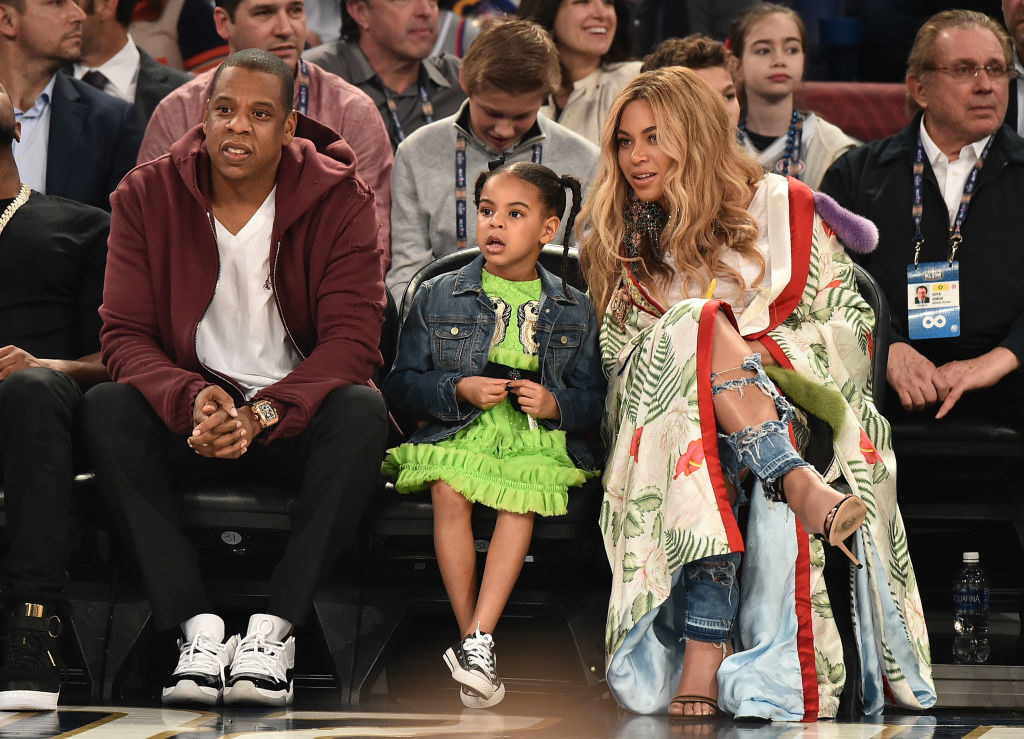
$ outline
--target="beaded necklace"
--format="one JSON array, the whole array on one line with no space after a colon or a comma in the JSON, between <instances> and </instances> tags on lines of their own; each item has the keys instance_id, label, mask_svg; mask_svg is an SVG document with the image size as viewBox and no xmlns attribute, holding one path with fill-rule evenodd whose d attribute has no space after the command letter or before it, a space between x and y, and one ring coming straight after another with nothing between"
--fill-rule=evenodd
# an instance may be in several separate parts
<instances>
[{"instance_id":1,"label":"beaded necklace","mask_svg":"<svg viewBox=\"0 0 1024 739\"><path fill-rule=\"evenodd\" d=\"M786 143L783 157L774 164L774 168L780 175L787 176L792 171L797 178L802 170L800 158L802 139L802 130L804 119L804 115L794 108L786 137ZM744 112L737 128L744 140L749 140L748 131L746 127L746 112Z\"/></svg>"},{"instance_id":2,"label":"beaded necklace","mask_svg":"<svg viewBox=\"0 0 1024 739\"><path fill-rule=\"evenodd\" d=\"M0 216L0 233L2 233L8 223L20 207L26 203L30 197L31 191L30 187L24 183L21 183L18 195L7 207Z\"/></svg>"}]
</instances>

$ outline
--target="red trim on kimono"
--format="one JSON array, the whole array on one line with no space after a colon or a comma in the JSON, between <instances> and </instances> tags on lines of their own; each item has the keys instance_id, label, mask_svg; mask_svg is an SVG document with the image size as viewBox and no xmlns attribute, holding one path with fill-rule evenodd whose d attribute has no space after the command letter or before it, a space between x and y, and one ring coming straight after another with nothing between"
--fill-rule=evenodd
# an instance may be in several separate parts
<instances>
[{"instance_id":1,"label":"red trim on kimono","mask_svg":"<svg viewBox=\"0 0 1024 739\"><path fill-rule=\"evenodd\" d=\"M818 721L819 698L812 619L812 611L810 591L810 541L807 533L798 520L794 520L797 549L797 555L795 565L795 608L798 626L797 637L797 651L800 664L803 690L804 714L802 721L808 722Z\"/></svg>"},{"instance_id":2,"label":"red trim on kimono","mask_svg":"<svg viewBox=\"0 0 1024 739\"><path fill-rule=\"evenodd\" d=\"M812 722L818 720L819 700L817 671L815 656L810 584L810 544L807 532L794 516L797 551L794 574L794 589L795 611L798 626L797 637L797 652L801 670L804 706L804 722ZM771 337L763 336L760 341L783 369L793 370L793 364ZM796 449L792 425L790 424L790 439Z\"/></svg>"},{"instance_id":3,"label":"red trim on kimono","mask_svg":"<svg viewBox=\"0 0 1024 739\"><path fill-rule=\"evenodd\" d=\"M717 311L722 311L735 327L736 323L730 306L721 300L713 299L707 301L702 308L698 331L696 356L697 362L698 405L705 464L711 481L731 552L741 552L745 549L742 537L729 500L724 476L722 472L718 446L718 433L714 410L711 382L711 351Z\"/></svg>"},{"instance_id":4,"label":"red trim on kimono","mask_svg":"<svg viewBox=\"0 0 1024 739\"><path fill-rule=\"evenodd\" d=\"M769 307L769 325L762 331L746 336L749 341L759 339L769 331L777 327L788 318L800 303L807 283L813 238L813 227L815 210L813 192L808 186L792 177L788 177L789 189L789 219L791 243L791 279L782 292Z\"/></svg>"}]
</instances>

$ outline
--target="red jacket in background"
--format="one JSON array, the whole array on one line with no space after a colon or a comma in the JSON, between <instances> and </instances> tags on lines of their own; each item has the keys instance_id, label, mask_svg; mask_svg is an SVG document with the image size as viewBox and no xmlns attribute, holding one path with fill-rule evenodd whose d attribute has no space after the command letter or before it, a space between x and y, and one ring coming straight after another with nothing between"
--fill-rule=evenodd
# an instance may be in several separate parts
<instances>
[{"instance_id":1,"label":"red jacket in background","mask_svg":"<svg viewBox=\"0 0 1024 739\"><path fill-rule=\"evenodd\" d=\"M284 150L278 173L275 218L271 241L269 286L274 290L281 317L302 361L286 378L260 391L253 400L272 399L282 420L266 436L269 441L303 432L329 391L346 384L367 384L373 369L383 361L378 348L385 300L381 255L377 242L377 224L372 191L355 175L355 157L349 146L330 129L300 115L295 137ZM210 161L201 125L176 142L169 154L134 168L111 196L112 213L103 302L102 357L114 380L135 385L173 432L188 435L193 427L193 408L197 393L213 382L227 389L239 404L243 399L233 384L202 366L196 355L196 330L214 295L219 271L219 257L209 199Z\"/></svg>"}]
</instances>

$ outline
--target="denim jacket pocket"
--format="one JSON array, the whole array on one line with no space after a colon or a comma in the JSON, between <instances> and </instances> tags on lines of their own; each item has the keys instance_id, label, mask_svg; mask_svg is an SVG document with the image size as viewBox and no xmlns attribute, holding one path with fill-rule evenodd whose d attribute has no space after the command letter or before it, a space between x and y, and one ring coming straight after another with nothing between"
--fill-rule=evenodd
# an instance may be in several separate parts
<instances>
[{"instance_id":1,"label":"denim jacket pocket","mask_svg":"<svg viewBox=\"0 0 1024 739\"><path fill-rule=\"evenodd\" d=\"M548 341L545 362L550 372L562 382L561 376L570 360L579 350L582 340L584 330L580 327L556 327L550 333Z\"/></svg>"},{"instance_id":2,"label":"denim jacket pocket","mask_svg":"<svg viewBox=\"0 0 1024 739\"><path fill-rule=\"evenodd\" d=\"M469 360L472 351L474 331L476 324L473 320L449 317L445 318L429 319L432 337L432 351L440 369L446 372L461 372Z\"/></svg>"}]
</instances>

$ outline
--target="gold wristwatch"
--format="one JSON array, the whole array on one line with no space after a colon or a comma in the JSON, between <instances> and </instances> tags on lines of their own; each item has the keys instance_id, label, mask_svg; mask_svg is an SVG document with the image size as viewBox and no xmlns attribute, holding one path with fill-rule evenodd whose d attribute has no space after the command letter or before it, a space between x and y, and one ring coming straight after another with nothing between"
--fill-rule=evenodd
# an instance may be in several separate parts
<instances>
[{"instance_id":1,"label":"gold wristwatch","mask_svg":"<svg viewBox=\"0 0 1024 739\"><path fill-rule=\"evenodd\" d=\"M252 403L251 409L256 420L264 431L278 423L279 417L271 401L265 399Z\"/></svg>"}]
</instances>

